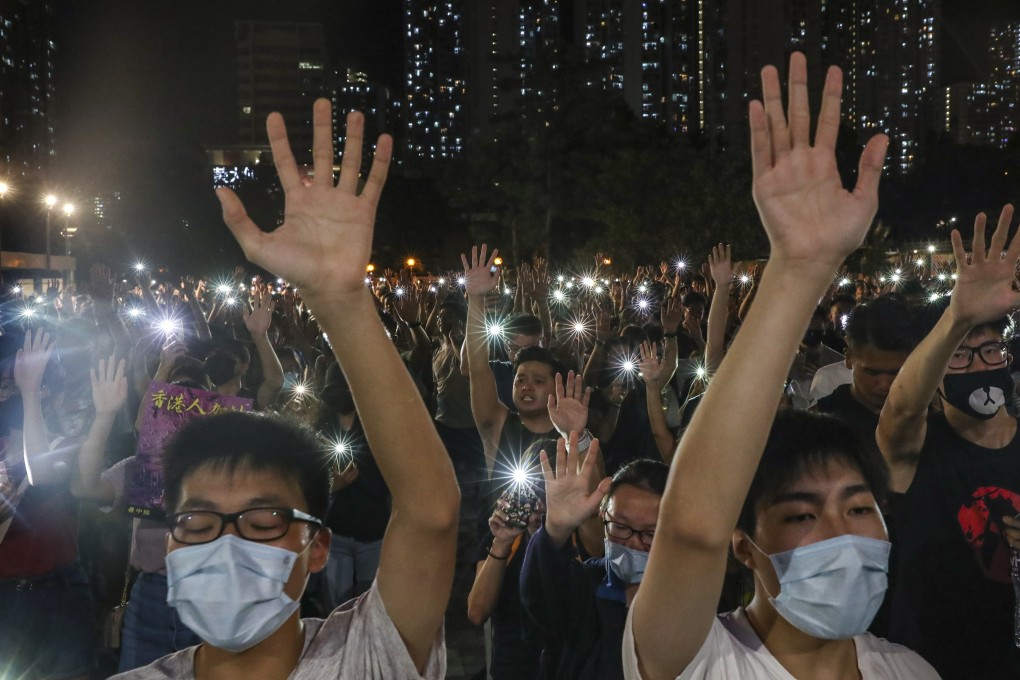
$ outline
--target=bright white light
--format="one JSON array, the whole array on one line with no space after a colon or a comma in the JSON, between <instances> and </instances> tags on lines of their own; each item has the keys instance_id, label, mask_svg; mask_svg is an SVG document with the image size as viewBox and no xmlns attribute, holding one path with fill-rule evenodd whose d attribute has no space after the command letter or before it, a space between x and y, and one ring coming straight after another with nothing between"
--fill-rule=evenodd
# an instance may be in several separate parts
<instances>
[{"instance_id":1,"label":"bright white light","mask_svg":"<svg viewBox=\"0 0 1020 680\"><path fill-rule=\"evenodd\" d=\"M446 279L444 278L439 278L438 280L438 284L441 285L445 285L446 283Z\"/></svg>"},{"instance_id":2,"label":"bright white light","mask_svg":"<svg viewBox=\"0 0 1020 680\"><path fill-rule=\"evenodd\" d=\"M586 276L582 280L582 285L588 288L593 288L595 285L595 281L592 277Z\"/></svg>"},{"instance_id":3,"label":"bright white light","mask_svg":"<svg viewBox=\"0 0 1020 680\"><path fill-rule=\"evenodd\" d=\"M636 365L633 361L629 360L625 360L622 364L623 370L627 372L632 372L636 371Z\"/></svg>"},{"instance_id":4,"label":"bright white light","mask_svg":"<svg viewBox=\"0 0 1020 680\"><path fill-rule=\"evenodd\" d=\"M151 279L150 285L156 285L157 283L157 281L153 279L152 281Z\"/></svg>"},{"instance_id":5,"label":"bright white light","mask_svg":"<svg viewBox=\"0 0 1020 680\"><path fill-rule=\"evenodd\" d=\"M929 253L934 254L936 251L936 247L933 245L928 245L927 249Z\"/></svg>"},{"instance_id":6,"label":"bright white light","mask_svg":"<svg viewBox=\"0 0 1020 680\"><path fill-rule=\"evenodd\" d=\"M26 307L21 310L20 315L23 318L30 318L35 316L36 310L30 307Z\"/></svg>"},{"instance_id":7,"label":"bright white light","mask_svg":"<svg viewBox=\"0 0 1020 680\"><path fill-rule=\"evenodd\" d=\"M45 304L46 300L43 296L39 296L35 298L35 304L40 305Z\"/></svg>"},{"instance_id":8,"label":"bright white light","mask_svg":"<svg viewBox=\"0 0 1020 680\"><path fill-rule=\"evenodd\" d=\"M282 285L286 282L281 278L278 278L276 282L278 285Z\"/></svg>"},{"instance_id":9,"label":"bright white light","mask_svg":"<svg viewBox=\"0 0 1020 680\"><path fill-rule=\"evenodd\" d=\"M677 259L674 264L675 269L679 271L684 270L687 266L686 260L681 259Z\"/></svg>"},{"instance_id":10,"label":"bright white light","mask_svg":"<svg viewBox=\"0 0 1020 680\"><path fill-rule=\"evenodd\" d=\"M128 316L132 318L137 318L143 314L143 312L140 308L136 307L130 307L127 311Z\"/></svg>"},{"instance_id":11,"label":"bright white light","mask_svg":"<svg viewBox=\"0 0 1020 680\"><path fill-rule=\"evenodd\" d=\"M342 455L348 452L348 446L343 442L339 442L334 445L334 453L338 455Z\"/></svg>"},{"instance_id":12,"label":"bright white light","mask_svg":"<svg viewBox=\"0 0 1020 680\"><path fill-rule=\"evenodd\" d=\"M555 301L559 302L563 302L566 297L565 293L561 290L558 289L553 292L553 297Z\"/></svg>"},{"instance_id":13,"label":"bright white light","mask_svg":"<svg viewBox=\"0 0 1020 680\"><path fill-rule=\"evenodd\" d=\"M929 297L929 301L930 303L934 303L938 301L940 299L941 295L938 293L932 293Z\"/></svg>"},{"instance_id":14,"label":"bright white light","mask_svg":"<svg viewBox=\"0 0 1020 680\"><path fill-rule=\"evenodd\" d=\"M707 373L706 369L702 366L698 366L695 371L697 378L701 379L705 377Z\"/></svg>"},{"instance_id":15,"label":"bright white light","mask_svg":"<svg viewBox=\"0 0 1020 680\"><path fill-rule=\"evenodd\" d=\"M513 291L508 287L505 287L504 290L504 294L510 296L508 295L513 295Z\"/></svg>"},{"instance_id":16,"label":"bright white light","mask_svg":"<svg viewBox=\"0 0 1020 680\"><path fill-rule=\"evenodd\" d=\"M230 285L224 284L219 284L216 289L218 293L226 295L232 293L233 289Z\"/></svg>"},{"instance_id":17,"label":"bright white light","mask_svg":"<svg viewBox=\"0 0 1020 680\"><path fill-rule=\"evenodd\" d=\"M558 277L557 275L557 280L559 283L563 283L565 281L565 277L563 275L559 275Z\"/></svg>"},{"instance_id":18,"label":"bright white light","mask_svg":"<svg viewBox=\"0 0 1020 680\"><path fill-rule=\"evenodd\" d=\"M12 293L14 294L18 294L22 293L22 288L20 285L16 285L12 287Z\"/></svg>"},{"instance_id":19,"label":"bright white light","mask_svg":"<svg viewBox=\"0 0 1020 680\"><path fill-rule=\"evenodd\" d=\"M897 273L894 273L890 278L890 279L893 283L897 283L901 281L901 277L897 269Z\"/></svg>"},{"instance_id":20,"label":"bright white light","mask_svg":"<svg viewBox=\"0 0 1020 680\"><path fill-rule=\"evenodd\" d=\"M922 258L918 258L916 261L916 266L920 267L924 267L925 265L925 260Z\"/></svg>"},{"instance_id":21,"label":"bright white light","mask_svg":"<svg viewBox=\"0 0 1020 680\"><path fill-rule=\"evenodd\" d=\"M897 268L894 273L898 275L901 274L902 274L902 270L898 268Z\"/></svg>"},{"instance_id":22,"label":"bright white light","mask_svg":"<svg viewBox=\"0 0 1020 680\"><path fill-rule=\"evenodd\" d=\"M957 280L958 276L956 273L953 273L951 277L953 280Z\"/></svg>"},{"instance_id":23,"label":"bright white light","mask_svg":"<svg viewBox=\"0 0 1020 680\"><path fill-rule=\"evenodd\" d=\"M232 306L238 304L238 299L235 297L228 297L225 302L228 306Z\"/></svg>"},{"instance_id":24,"label":"bright white light","mask_svg":"<svg viewBox=\"0 0 1020 680\"><path fill-rule=\"evenodd\" d=\"M394 292L397 297L403 297L405 293L405 289L401 287L397 287Z\"/></svg>"},{"instance_id":25,"label":"bright white light","mask_svg":"<svg viewBox=\"0 0 1020 680\"><path fill-rule=\"evenodd\" d=\"M649 309L648 308L650 304L648 300L646 299L642 299L638 300L638 307L643 310Z\"/></svg>"},{"instance_id":26,"label":"bright white light","mask_svg":"<svg viewBox=\"0 0 1020 680\"><path fill-rule=\"evenodd\" d=\"M147 267L146 263L142 262L143 261L138 261L133 265L133 269L138 272L144 271Z\"/></svg>"},{"instance_id":27,"label":"bright white light","mask_svg":"<svg viewBox=\"0 0 1020 680\"><path fill-rule=\"evenodd\" d=\"M516 468L512 470L512 479L514 483L518 485L522 485L528 482L529 478L527 470L520 468Z\"/></svg>"},{"instance_id":28,"label":"bright white light","mask_svg":"<svg viewBox=\"0 0 1020 680\"><path fill-rule=\"evenodd\" d=\"M648 290L648 286L644 284L641 284L638 289L640 293L646 293Z\"/></svg>"},{"instance_id":29,"label":"bright white light","mask_svg":"<svg viewBox=\"0 0 1020 680\"><path fill-rule=\"evenodd\" d=\"M293 390L297 395L304 395L307 391L307 387L303 384L299 383L294 385Z\"/></svg>"},{"instance_id":30,"label":"bright white light","mask_svg":"<svg viewBox=\"0 0 1020 680\"><path fill-rule=\"evenodd\" d=\"M464 277L458 277L457 281L458 285L462 286L466 284L466 278Z\"/></svg>"},{"instance_id":31,"label":"bright white light","mask_svg":"<svg viewBox=\"0 0 1020 680\"><path fill-rule=\"evenodd\" d=\"M600 294L604 293L604 288L601 286L597 286L593 289L595 293L600 295Z\"/></svg>"},{"instance_id":32,"label":"bright white light","mask_svg":"<svg viewBox=\"0 0 1020 680\"><path fill-rule=\"evenodd\" d=\"M364 282L366 285L370 285L372 281L371 277L365 277Z\"/></svg>"},{"instance_id":33,"label":"bright white light","mask_svg":"<svg viewBox=\"0 0 1020 680\"><path fill-rule=\"evenodd\" d=\"M486 327L486 331L488 336L494 338L500 338L504 336L504 330L503 325L497 322L492 323L487 323Z\"/></svg>"},{"instance_id":34,"label":"bright white light","mask_svg":"<svg viewBox=\"0 0 1020 680\"><path fill-rule=\"evenodd\" d=\"M937 275L938 280L943 281L945 281L947 277L945 273L941 273Z\"/></svg>"},{"instance_id":35,"label":"bright white light","mask_svg":"<svg viewBox=\"0 0 1020 680\"><path fill-rule=\"evenodd\" d=\"M573 326L574 332L578 334L583 334L586 332L586 328L582 321L576 321Z\"/></svg>"},{"instance_id":36,"label":"bright white light","mask_svg":"<svg viewBox=\"0 0 1020 680\"><path fill-rule=\"evenodd\" d=\"M438 289L437 288L436 286L432 285L431 287L430 285L429 291L432 293L436 293Z\"/></svg>"},{"instance_id":37,"label":"bright white light","mask_svg":"<svg viewBox=\"0 0 1020 680\"><path fill-rule=\"evenodd\" d=\"M742 284L746 285L750 283L750 278L751 277L746 274L742 275L741 275L739 279L741 284Z\"/></svg>"},{"instance_id":38,"label":"bright white light","mask_svg":"<svg viewBox=\"0 0 1020 680\"><path fill-rule=\"evenodd\" d=\"M574 284L572 281L570 281L565 284L565 286L568 290L569 289L573 288Z\"/></svg>"},{"instance_id":39,"label":"bright white light","mask_svg":"<svg viewBox=\"0 0 1020 680\"><path fill-rule=\"evenodd\" d=\"M852 281L848 278L844 277L839 282L839 286L841 287L845 287L850 285Z\"/></svg>"}]
</instances>

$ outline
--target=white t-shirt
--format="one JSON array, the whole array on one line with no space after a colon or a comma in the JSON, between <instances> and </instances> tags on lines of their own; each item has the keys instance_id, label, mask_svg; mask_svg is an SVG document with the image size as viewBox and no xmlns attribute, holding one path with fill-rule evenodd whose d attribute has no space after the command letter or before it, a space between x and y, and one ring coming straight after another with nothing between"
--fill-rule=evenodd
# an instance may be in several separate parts
<instances>
[{"instance_id":1,"label":"white t-shirt","mask_svg":"<svg viewBox=\"0 0 1020 680\"><path fill-rule=\"evenodd\" d=\"M774 658L758 637L741 609L716 617L705 641L695 657L677 680L725 680L742 679L795 680L793 676ZM937 680L940 676L923 658L906 648L866 633L854 637L859 669L863 680ZM638 668L630 615L628 617L623 638L622 653L625 680L643 680Z\"/></svg>"},{"instance_id":2,"label":"white t-shirt","mask_svg":"<svg viewBox=\"0 0 1020 680\"><path fill-rule=\"evenodd\" d=\"M443 680L446 672L446 654L443 628L439 630L429 655L424 674L419 674L395 626L386 611L374 581L372 586L365 594L333 611L327 619L303 619L305 642L298 664L287 680L421 680ZM195 646L164 657L145 667L114 676L111 680L194 680Z\"/></svg>"},{"instance_id":3,"label":"white t-shirt","mask_svg":"<svg viewBox=\"0 0 1020 680\"><path fill-rule=\"evenodd\" d=\"M821 367L816 371L811 383L809 394L809 400L812 405L821 399L833 393L836 388L844 384L851 384L853 379L852 369L848 368L844 362L837 362Z\"/></svg>"}]
</instances>

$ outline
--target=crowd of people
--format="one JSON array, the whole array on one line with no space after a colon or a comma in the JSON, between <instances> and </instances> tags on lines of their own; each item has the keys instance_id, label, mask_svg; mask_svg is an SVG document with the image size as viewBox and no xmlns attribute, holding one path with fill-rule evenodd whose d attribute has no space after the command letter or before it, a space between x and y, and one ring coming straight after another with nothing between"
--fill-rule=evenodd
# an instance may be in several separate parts
<instances>
[{"instance_id":1,"label":"crowd of people","mask_svg":"<svg viewBox=\"0 0 1020 680\"><path fill-rule=\"evenodd\" d=\"M1011 314L1019 305L1020 240L1009 238L1013 207L1006 205L990 238L979 214L969 247L953 232L953 264L865 277L840 268L873 223L887 139L877 134L863 149L855 189L845 190L835 160L842 83L838 68L828 70L817 119L811 117L804 55L792 55L786 105L776 68L762 70L763 99L749 105L754 200L772 249L766 261L736 261L741 244L720 244L700 263L673 260L623 273L600 253L586 271L559 271L543 260L505 264L495 247L473 246L448 271L366 269L393 141L380 136L369 174L360 178L363 118L349 114L340 177L335 181L328 101L314 104L314 172L300 173L278 113L266 125L286 200L285 221L272 231L258 228L230 189L218 189L225 222L265 279L239 268L221 279L139 266L122 275L98 264L78 287L9 294L0 351L0 678L89 679L114 662L119 678L444 678L446 670L444 624L457 565L471 566L466 617L490 636L486 675L494 680L782 678L1020 678L1011 572L1020 538L1020 452Z\"/></svg>"}]
</instances>

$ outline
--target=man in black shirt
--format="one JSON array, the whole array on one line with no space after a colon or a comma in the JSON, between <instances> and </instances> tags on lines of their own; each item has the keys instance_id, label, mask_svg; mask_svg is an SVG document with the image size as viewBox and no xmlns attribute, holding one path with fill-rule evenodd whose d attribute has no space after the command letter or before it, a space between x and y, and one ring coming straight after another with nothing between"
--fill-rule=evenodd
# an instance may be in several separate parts
<instances>
[{"instance_id":1,"label":"man in black shirt","mask_svg":"<svg viewBox=\"0 0 1020 680\"><path fill-rule=\"evenodd\" d=\"M1015 238L1006 251L1012 206L1005 206L987 250L985 244L985 215L977 216L971 254L965 252L959 232L951 233L958 276L947 310L906 361L893 384L880 417L876 440L890 468L893 490L905 494L897 503L893 527L896 537L890 583L890 638L922 654L945 679L1020 677L1020 652L1013 642L1013 596L1009 569L1010 547L1005 534L1006 523L1020 511L1020 440L1017 436L1017 420L1003 408L1014 387L1009 371L1006 313L1020 305L1020 295L1014 287L1015 270L1020 256L1020 239ZM928 405L937 393L941 398L943 411L929 416Z\"/></svg>"}]
</instances>

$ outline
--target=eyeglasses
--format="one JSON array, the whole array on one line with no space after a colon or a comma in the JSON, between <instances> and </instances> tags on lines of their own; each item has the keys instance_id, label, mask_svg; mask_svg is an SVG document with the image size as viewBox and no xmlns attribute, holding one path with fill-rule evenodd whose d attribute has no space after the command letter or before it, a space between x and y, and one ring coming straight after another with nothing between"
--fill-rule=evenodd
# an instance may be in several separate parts
<instances>
[{"instance_id":1,"label":"eyeglasses","mask_svg":"<svg viewBox=\"0 0 1020 680\"><path fill-rule=\"evenodd\" d=\"M623 541L630 539L633 535L637 535L644 546L650 549L655 532L654 530L638 531L620 522L611 519L603 520L603 522L607 535L613 538Z\"/></svg>"},{"instance_id":2,"label":"eyeglasses","mask_svg":"<svg viewBox=\"0 0 1020 680\"><path fill-rule=\"evenodd\" d=\"M949 369L964 369L969 367L973 362L975 355L979 354L984 364L994 366L1005 363L1008 358L1008 344L1001 341L991 341L976 347L959 346L951 355L948 365Z\"/></svg>"},{"instance_id":3,"label":"eyeglasses","mask_svg":"<svg viewBox=\"0 0 1020 680\"><path fill-rule=\"evenodd\" d=\"M169 529L174 540L180 543L192 545L208 543L219 538L228 524L233 524L241 538L258 542L272 541L283 537L288 531L292 522L297 521L306 522L321 528L322 521L297 509L265 507L267 508L253 508L234 513L221 513L213 511L191 511L173 514L167 517Z\"/></svg>"}]
</instances>

